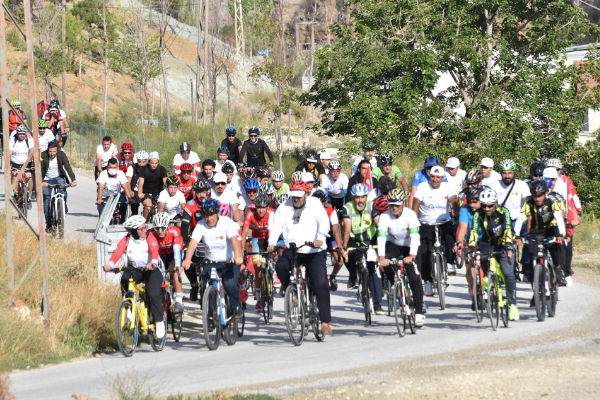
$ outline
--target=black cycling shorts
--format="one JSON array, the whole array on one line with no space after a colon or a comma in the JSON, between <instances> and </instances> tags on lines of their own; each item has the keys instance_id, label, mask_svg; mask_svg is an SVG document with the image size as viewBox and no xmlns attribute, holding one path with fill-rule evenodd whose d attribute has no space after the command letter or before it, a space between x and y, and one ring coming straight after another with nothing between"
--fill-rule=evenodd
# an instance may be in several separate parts
<instances>
[{"instance_id":1,"label":"black cycling shorts","mask_svg":"<svg viewBox=\"0 0 600 400\"><path fill-rule=\"evenodd\" d=\"M165 267L165 269L169 269L170 264L174 259L174 253L169 253L171 254L161 254L159 255Z\"/></svg>"}]
</instances>

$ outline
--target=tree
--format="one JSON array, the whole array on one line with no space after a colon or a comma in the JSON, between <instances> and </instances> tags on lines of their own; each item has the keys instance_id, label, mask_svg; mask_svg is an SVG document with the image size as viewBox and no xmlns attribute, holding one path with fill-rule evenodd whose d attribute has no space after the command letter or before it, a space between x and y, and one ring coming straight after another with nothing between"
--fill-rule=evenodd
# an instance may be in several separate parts
<instances>
[{"instance_id":1,"label":"tree","mask_svg":"<svg viewBox=\"0 0 600 400\"><path fill-rule=\"evenodd\" d=\"M581 126L582 118L588 108L596 108L594 98L585 90L580 90L583 79L576 66L565 66L563 50L580 42L586 35L599 34L599 29L588 21L584 12L567 0L505 0L483 1L451 0L435 1L389 0L363 1L352 11L353 28L336 25L332 28L339 39L333 46L325 46L317 52L316 77L312 92L304 95L303 102L322 108L322 124L329 135L346 135L377 140L381 147L399 152L428 152L434 147L439 156L460 155L462 160L473 163L482 155L499 158L509 155L524 165L534 158L562 154L573 145ZM451 77L454 84L444 90L434 91L442 75ZM358 5L357 0L351 0L349 6Z\"/></svg>"}]
</instances>

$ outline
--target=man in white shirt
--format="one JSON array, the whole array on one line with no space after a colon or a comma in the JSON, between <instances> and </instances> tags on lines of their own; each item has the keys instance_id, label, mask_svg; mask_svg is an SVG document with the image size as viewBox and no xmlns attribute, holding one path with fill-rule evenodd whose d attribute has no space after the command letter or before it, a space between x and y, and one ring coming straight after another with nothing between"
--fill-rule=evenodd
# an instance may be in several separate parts
<instances>
[{"instance_id":1,"label":"man in white shirt","mask_svg":"<svg viewBox=\"0 0 600 400\"><path fill-rule=\"evenodd\" d=\"M309 197L309 191L305 182L295 180L290 187L290 199L278 207L269 230L268 251L273 252L281 233L287 248L279 258L276 265L276 270L282 286L282 290L286 290L290 280L290 275L293 263L293 252L290 248L291 243L299 248L307 242L312 242L312 247L306 246L298 249L297 255L298 263L305 266L307 276L311 279L316 296L320 317L322 324L321 329L323 334L332 334L329 324L331 320L330 295L327 280L326 257L326 244L325 240L330 228L328 215L320 201L315 197Z\"/></svg>"},{"instance_id":2,"label":"man in white shirt","mask_svg":"<svg viewBox=\"0 0 600 400\"><path fill-rule=\"evenodd\" d=\"M42 119L38 119L38 123L39 139L40 151L45 152L48 148L48 144L56 139L51 130L46 126L48 126L46 121Z\"/></svg>"},{"instance_id":3,"label":"man in white shirt","mask_svg":"<svg viewBox=\"0 0 600 400\"><path fill-rule=\"evenodd\" d=\"M66 154L58 151L58 145L55 141L48 145L48 149L42 153L40 160L42 183L43 200L46 226L46 232L51 234L51 227L50 202L52 194L52 189L48 186L59 184L73 187L77 186L76 178L73 172ZM67 193L66 188L60 188L64 201L65 213L68 213L67 200Z\"/></svg>"},{"instance_id":4,"label":"man in white shirt","mask_svg":"<svg viewBox=\"0 0 600 400\"><path fill-rule=\"evenodd\" d=\"M340 162L336 160L330 162L329 167L329 172L323 178L321 183L329 197L328 202L335 210L341 210L345 202L345 198L348 187L349 180L346 174L340 172L342 167Z\"/></svg>"},{"instance_id":5,"label":"man in white shirt","mask_svg":"<svg viewBox=\"0 0 600 400\"><path fill-rule=\"evenodd\" d=\"M480 163L480 167L483 174L483 178L482 182L484 186L491 187L493 183L501 179L500 174L493 169L494 165L494 161L490 158L483 158Z\"/></svg>"},{"instance_id":6,"label":"man in white shirt","mask_svg":"<svg viewBox=\"0 0 600 400\"><path fill-rule=\"evenodd\" d=\"M97 180L99 175L102 171L106 170L108 161L112 158L117 156L118 152L117 146L112 142L112 138L109 136L105 136L102 141L102 144L98 145L96 152L96 165L94 173L94 179Z\"/></svg>"},{"instance_id":7,"label":"man in white shirt","mask_svg":"<svg viewBox=\"0 0 600 400\"><path fill-rule=\"evenodd\" d=\"M233 220L238 222L240 226L244 223L243 222L240 216L238 207L239 201L237 195L233 192L226 188L227 184L227 177L223 172L215 173L213 178L214 182L214 188L211 189L211 198L218 200L221 205L221 215L228 216Z\"/></svg>"},{"instance_id":8,"label":"man in white shirt","mask_svg":"<svg viewBox=\"0 0 600 400\"><path fill-rule=\"evenodd\" d=\"M166 182L167 188L162 190L158 198L157 212L161 212L164 211L168 213L171 220L181 218L182 212L185 209L186 201L185 197L182 192L178 190L179 184L179 179L175 176L170 176ZM182 223L178 223L177 226L180 227Z\"/></svg>"},{"instance_id":9,"label":"man in white shirt","mask_svg":"<svg viewBox=\"0 0 600 400\"><path fill-rule=\"evenodd\" d=\"M444 171L441 166L433 166L430 172L430 181L419 184L416 191L411 209L418 215L421 226L419 231L421 240L421 275L425 283L425 296L433 296L431 271L433 267L431 263L431 251L435 242L435 225L439 225L441 239L445 242L445 251L449 276L455 274L452 249L455 242L455 232L451 219L450 210L452 209L457 218L459 213L459 206L454 188L447 182L441 182L445 177Z\"/></svg>"},{"instance_id":10,"label":"man in white shirt","mask_svg":"<svg viewBox=\"0 0 600 400\"><path fill-rule=\"evenodd\" d=\"M217 160L214 160L215 164L214 171L215 173L222 172L222 168L224 164L228 164L232 165L234 169L234 173L237 173L237 169L232 161L228 160L229 154L229 148L224 146L217 148L217 156L218 156Z\"/></svg>"},{"instance_id":11,"label":"man in white shirt","mask_svg":"<svg viewBox=\"0 0 600 400\"><path fill-rule=\"evenodd\" d=\"M241 179L235 172L235 168L231 164L233 163L228 163L222 167L221 172L227 176L227 184L226 188L234 193L239 198L242 194L242 189L243 183Z\"/></svg>"},{"instance_id":12,"label":"man in white shirt","mask_svg":"<svg viewBox=\"0 0 600 400\"><path fill-rule=\"evenodd\" d=\"M99 174L99 176L96 182L98 184L97 209L100 217L103 211L105 202L109 196L121 193L120 203L127 205L127 198L133 198L134 195L130 188L129 181L123 172L118 169L118 162L116 158L111 158L107 163L107 168ZM121 217L121 225L125 219L125 213L120 211Z\"/></svg>"},{"instance_id":13,"label":"man in white shirt","mask_svg":"<svg viewBox=\"0 0 600 400\"><path fill-rule=\"evenodd\" d=\"M548 185L552 192L560 194L562 198L565 203L566 208L566 203L568 198L567 187L566 183L561 179L557 179L559 178L558 171L554 168L548 167L543 170L543 177L548 183L548 179L552 181L552 185Z\"/></svg>"},{"instance_id":14,"label":"man in white shirt","mask_svg":"<svg viewBox=\"0 0 600 400\"><path fill-rule=\"evenodd\" d=\"M509 210L513 228L515 223L521 212L521 209L526 198L531 196L529 187L523 180L515 179L516 167L516 163L512 160L506 159L500 162L501 180L494 182L491 187L497 194L497 202L499 206L503 206ZM516 234L519 236L524 236L519 233Z\"/></svg>"},{"instance_id":15,"label":"man in white shirt","mask_svg":"<svg viewBox=\"0 0 600 400\"><path fill-rule=\"evenodd\" d=\"M466 171L460 169L460 163L459 159L455 157L452 157L447 160L445 176L448 182L455 190L457 195L462 191L465 180L467 175Z\"/></svg>"},{"instance_id":16,"label":"man in white shirt","mask_svg":"<svg viewBox=\"0 0 600 400\"><path fill-rule=\"evenodd\" d=\"M31 157L34 145L33 139L27 138L27 130L23 125L19 124L16 130L15 136L9 140L9 149L8 156L10 160L11 172L11 185L24 164L29 163L28 168L33 168L33 161L31 161ZM33 188L32 173L29 171L25 172L29 185L29 200L31 197ZM31 209L31 204L27 204L28 209Z\"/></svg>"},{"instance_id":17,"label":"man in white shirt","mask_svg":"<svg viewBox=\"0 0 600 400\"><path fill-rule=\"evenodd\" d=\"M201 161L199 157L196 152L191 151L191 146L188 142L183 142L180 146L180 153L176 154L173 160L173 175L179 176L180 172L180 165L186 162L192 164L195 170L195 174L199 174L201 172L200 163Z\"/></svg>"}]
</instances>

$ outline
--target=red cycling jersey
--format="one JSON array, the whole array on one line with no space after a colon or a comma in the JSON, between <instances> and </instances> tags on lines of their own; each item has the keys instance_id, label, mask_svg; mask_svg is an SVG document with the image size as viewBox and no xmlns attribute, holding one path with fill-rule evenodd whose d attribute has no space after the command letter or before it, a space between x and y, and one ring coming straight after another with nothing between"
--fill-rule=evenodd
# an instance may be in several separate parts
<instances>
[{"instance_id":1,"label":"red cycling jersey","mask_svg":"<svg viewBox=\"0 0 600 400\"><path fill-rule=\"evenodd\" d=\"M196 219L196 212L202 213L201 212L201 204L203 203L198 204L198 202L194 199L187 202L185 208L185 212L186 212L191 216L190 229L190 235L193 230L196 226L199 221L199 220Z\"/></svg>"},{"instance_id":2,"label":"red cycling jersey","mask_svg":"<svg viewBox=\"0 0 600 400\"><path fill-rule=\"evenodd\" d=\"M118 163L118 168L124 173L126 173L129 166L134 164L133 163L133 158L134 158L132 154L130 155L129 159L125 159L123 155L123 153L119 153L115 158L117 159Z\"/></svg>"},{"instance_id":3,"label":"red cycling jersey","mask_svg":"<svg viewBox=\"0 0 600 400\"><path fill-rule=\"evenodd\" d=\"M198 179L196 175L191 175L190 179L184 182L182 178L179 179L179 185L178 189L183 193L187 201L192 200L193 194L194 194L193 189L193 185Z\"/></svg>"},{"instance_id":4,"label":"red cycling jersey","mask_svg":"<svg viewBox=\"0 0 600 400\"><path fill-rule=\"evenodd\" d=\"M243 226L248 227L252 230L252 237L259 239L267 239L269 236L269 228L268 224L270 215L274 211L272 208L268 208L267 212L263 218L259 220L256 210L254 209L246 213Z\"/></svg>"},{"instance_id":5,"label":"red cycling jersey","mask_svg":"<svg viewBox=\"0 0 600 400\"><path fill-rule=\"evenodd\" d=\"M156 238L159 246L159 255L170 254L174 254L174 245L179 245L179 250L183 249L183 239L179 228L173 226L169 226L167 232L166 238L160 238L157 233L153 228L152 232Z\"/></svg>"}]
</instances>

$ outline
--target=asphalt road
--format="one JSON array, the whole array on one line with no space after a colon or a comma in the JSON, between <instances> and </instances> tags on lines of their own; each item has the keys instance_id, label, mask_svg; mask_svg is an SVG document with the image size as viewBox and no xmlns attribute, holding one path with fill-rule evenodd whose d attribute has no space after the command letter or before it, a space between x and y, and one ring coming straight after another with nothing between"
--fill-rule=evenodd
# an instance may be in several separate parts
<instances>
[{"instance_id":1,"label":"asphalt road","mask_svg":"<svg viewBox=\"0 0 600 400\"><path fill-rule=\"evenodd\" d=\"M534 310L529 308L530 290L528 284L519 284L518 293L521 319L493 332L488 319L478 324L471 309L463 270L457 277L451 277L447 295L447 310L440 311L436 298L427 298L428 313L425 326L414 335L407 333L406 337L400 339L395 328L393 316L381 315L373 317L373 324L367 327L354 291L346 290L347 276L344 269L340 276L340 290L332 295L333 336L327 336L324 342L317 342L311 333L300 348L293 346L288 337L283 318L283 298L276 298L274 320L268 325L254 312L247 310L245 335L233 346L228 346L222 341L218 350L210 352L204 342L198 305L186 303L188 322L184 328L184 338L177 344L170 335L165 350L157 354L146 343L130 358L114 353L88 359L12 374L12 389L18 399L69 399L75 393L94 398L108 398L110 387L117 377L124 378L134 377L140 382L146 379L159 393L186 393L240 387L246 385L311 376L361 367L368 373L369 365L458 350L488 344L491 351L502 350L502 342L517 339L522 340L576 324L590 315L592 309L600 303L600 291L576 281L574 288L561 288L556 317L541 323L537 321ZM91 179L82 177L77 179L81 186L70 191L67 227L74 238L92 231L95 225L94 184Z\"/></svg>"}]
</instances>

